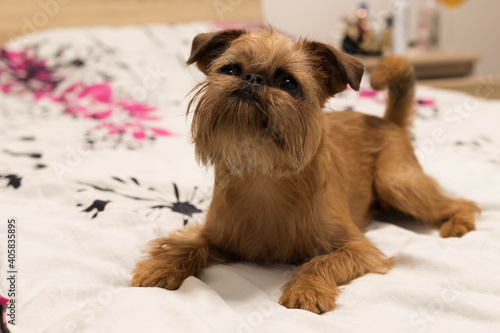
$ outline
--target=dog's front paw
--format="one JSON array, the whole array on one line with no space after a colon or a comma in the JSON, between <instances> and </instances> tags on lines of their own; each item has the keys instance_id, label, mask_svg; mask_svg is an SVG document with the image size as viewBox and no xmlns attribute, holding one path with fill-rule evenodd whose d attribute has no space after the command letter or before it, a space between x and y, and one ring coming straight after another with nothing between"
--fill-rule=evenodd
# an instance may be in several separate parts
<instances>
[{"instance_id":1,"label":"dog's front paw","mask_svg":"<svg viewBox=\"0 0 500 333\"><path fill-rule=\"evenodd\" d=\"M187 276L181 273L174 267L165 262L165 260L153 259L150 259L139 262L133 272L132 286L137 287L159 287L171 290L175 290L179 288L182 283Z\"/></svg>"},{"instance_id":2,"label":"dog's front paw","mask_svg":"<svg viewBox=\"0 0 500 333\"><path fill-rule=\"evenodd\" d=\"M333 310L336 304L336 297L338 296L339 292L336 286L321 286L321 288L315 288L311 286L303 286L291 284L289 283L285 288L283 294L278 302L284 306L291 309L301 309L313 312L318 314Z\"/></svg>"},{"instance_id":3,"label":"dog's front paw","mask_svg":"<svg viewBox=\"0 0 500 333\"><path fill-rule=\"evenodd\" d=\"M200 236L202 229L199 227L193 227L186 230L171 234L169 237L159 238L149 243L147 250L149 255L149 259L139 262L133 272L132 285L139 287L159 287L174 290L178 289L186 278L190 276L199 276L201 270L209 264L210 253L208 243Z\"/></svg>"}]
</instances>

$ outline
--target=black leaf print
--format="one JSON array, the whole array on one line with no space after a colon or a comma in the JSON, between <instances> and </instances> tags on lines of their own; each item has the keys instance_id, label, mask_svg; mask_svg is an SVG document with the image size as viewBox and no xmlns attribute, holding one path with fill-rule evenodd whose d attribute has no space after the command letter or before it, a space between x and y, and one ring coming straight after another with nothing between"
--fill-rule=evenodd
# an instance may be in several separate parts
<instances>
[{"instance_id":1,"label":"black leaf print","mask_svg":"<svg viewBox=\"0 0 500 333\"><path fill-rule=\"evenodd\" d=\"M100 187L95 185L89 184L83 182L80 184L89 186L97 190L105 192L116 192L112 189L108 189Z\"/></svg>"},{"instance_id":2,"label":"black leaf print","mask_svg":"<svg viewBox=\"0 0 500 333\"><path fill-rule=\"evenodd\" d=\"M71 61L70 65L78 68L83 67L85 65L85 61L81 59L77 58L75 58L75 59Z\"/></svg>"},{"instance_id":3,"label":"black leaf print","mask_svg":"<svg viewBox=\"0 0 500 333\"><path fill-rule=\"evenodd\" d=\"M174 188L174 192L177 200L179 203L179 193L177 185L174 183L173 184Z\"/></svg>"},{"instance_id":4,"label":"black leaf print","mask_svg":"<svg viewBox=\"0 0 500 333\"><path fill-rule=\"evenodd\" d=\"M173 204L173 207L171 207L172 211L177 212L190 217L195 213L201 213L202 211L197 208L192 204L188 202L178 202Z\"/></svg>"},{"instance_id":5,"label":"black leaf print","mask_svg":"<svg viewBox=\"0 0 500 333\"><path fill-rule=\"evenodd\" d=\"M497 144L490 138L483 135L481 135L476 138L471 140L459 140L452 142L453 145L462 150L473 154L477 157L482 159L486 162L491 163L496 165L500 165L500 153L497 148Z\"/></svg>"},{"instance_id":6,"label":"black leaf print","mask_svg":"<svg viewBox=\"0 0 500 333\"><path fill-rule=\"evenodd\" d=\"M188 202L177 202L172 205L162 205L152 206L151 208L155 209L159 209L168 208L175 212L191 217L195 213L201 213L202 211L197 208L192 204Z\"/></svg>"},{"instance_id":7,"label":"black leaf print","mask_svg":"<svg viewBox=\"0 0 500 333\"><path fill-rule=\"evenodd\" d=\"M121 196L136 200L145 201L153 201L154 199L149 198L145 198L133 196L118 192L112 189L99 187L100 186L89 184L84 182L80 182L80 184L84 185L89 186L99 191L107 192L111 192Z\"/></svg>"},{"instance_id":8,"label":"black leaf print","mask_svg":"<svg viewBox=\"0 0 500 333\"><path fill-rule=\"evenodd\" d=\"M126 182L121 179L122 178L117 177L113 177L111 178L122 183L124 183Z\"/></svg>"},{"instance_id":9,"label":"black leaf print","mask_svg":"<svg viewBox=\"0 0 500 333\"><path fill-rule=\"evenodd\" d=\"M192 218L194 214L203 212L193 202L198 188L196 186L190 199L181 202L181 195L177 184L173 183L173 190L176 201L174 202L165 202L165 194L152 187L143 187L140 181L135 177L121 178L116 176L112 176L111 179L122 184L130 186L134 185L134 187L118 191L117 189L111 188L107 188L83 182L78 182L82 185L88 186L98 191L105 192L109 192L122 197L139 201L157 202L157 204L150 206L150 205L143 207L151 210L145 215L149 217L156 209L168 209L175 213L180 213L183 217L183 221L184 225L188 224L190 218ZM139 190L141 194L140 196L127 194L128 191L132 191L135 193ZM96 207L90 206L86 211ZM199 200L200 205L204 200ZM78 192L80 192L84 189L79 189ZM96 202L98 202L103 200L97 200Z\"/></svg>"},{"instance_id":10,"label":"black leaf print","mask_svg":"<svg viewBox=\"0 0 500 333\"><path fill-rule=\"evenodd\" d=\"M118 177L114 176L110 178L125 184L128 183L124 180ZM140 184L136 178L132 177L129 178L137 185L140 186Z\"/></svg>"},{"instance_id":11,"label":"black leaf print","mask_svg":"<svg viewBox=\"0 0 500 333\"><path fill-rule=\"evenodd\" d=\"M42 159L42 154L40 153L35 153L17 152L11 151L7 149L4 149L3 152L9 155L16 157L26 157L36 159ZM43 163L38 163L34 165L34 169L37 170L43 169L47 167L47 165ZM27 136L25 137L20 137L20 140L25 141L34 141L34 137Z\"/></svg>"},{"instance_id":12,"label":"black leaf print","mask_svg":"<svg viewBox=\"0 0 500 333\"><path fill-rule=\"evenodd\" d=\"M21 157L21 156L28 157L32 158L39 159L43 156L42 155L41 153L23 153L13 152L6 149L4 149L4 152L12 156Z\"/></svg>"},{"instance_id":13,"label":"black leaf print","mask_svg":"<svg viewBox=\"0 0 500 333\"><path fill-rule=\"evenodd\" d=\"M90 206L83 210L83 212L90 212L94 210L95 209L96 211L92 217L92 219L96 218L99 212L105 211L104 210L106 206L110 201L96 200L90 205Z\"/></svg>"},{"instance_id":14,"label":"black leaf print","mask_svg":"<svg viewBox=\"0 0 500 333\"><path fill-rule=\"evenodd\" d=\"M171 205L159 205L151 207L151 208L155 209L156 208L162 209L160 208L168 208L175 212L182 214L191 218L194 213L201 213L202 211L188 201L182 202L180 200L179 195L179 191L177 186L174 182L173 186L174 188L174 192L177 199L177 202L176 202ZM187 220L185 223L187 224Z\"/></svg>"},{"instance_id":15,"label":"black leaf print","mask_svg":"<svg viewBox=\"0 0 500 333\"><path fill-rule=\"evenodd\" d=\"M4 176L0 175L0 178L4 178L9 180L9 181L6 187L12 186L14 189L18 189L21 185L21 183L22 177L20 177L17 175L13 174L9 174Z\"/></svg>"}]
</instances>

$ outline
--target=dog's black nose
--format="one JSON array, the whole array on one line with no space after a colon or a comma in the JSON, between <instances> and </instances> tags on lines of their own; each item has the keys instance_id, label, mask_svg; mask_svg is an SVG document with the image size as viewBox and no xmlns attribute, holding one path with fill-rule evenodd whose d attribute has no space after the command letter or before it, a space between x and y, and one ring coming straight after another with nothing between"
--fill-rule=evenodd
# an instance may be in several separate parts
<instances>
[{"instance_id":1,"label":"dog's black nose","mask_svg":"<svg viewBox=\"0 0 500 333\"><path fill-rule=\"evenodd\" d=\"M254 73L244 76L243 80L249 85L252 87L257 87L265 84L266 83L264 77L258 74L252 74Z\"/></svg>"}]
</instances>

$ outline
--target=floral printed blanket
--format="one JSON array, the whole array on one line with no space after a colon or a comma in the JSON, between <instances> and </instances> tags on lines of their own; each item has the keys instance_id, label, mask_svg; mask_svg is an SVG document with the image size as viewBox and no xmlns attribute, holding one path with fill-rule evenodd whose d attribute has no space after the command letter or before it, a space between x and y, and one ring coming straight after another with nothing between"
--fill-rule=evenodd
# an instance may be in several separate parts
<instances>
[{"instance_id":1,"label":"floral printed blanket","mask_svg":"<svg viewBox=\"0 0 500 333\"><path fill-rule=\"evenodd\" d=\"M381 218L370 225L366 235L396 261L394 269L384 276L367 275L345 287L335 311L319 316L299 310L289 310L277 305L281 287L293 272L294 266L263 267L247 263L210 267L199 278L190 278L175 292L154 288L134 288L130 286L131 272L147 242L176 230L201 223L210 200L213 180L211 172L196 165L189 137L190 118L186 114L190 90L204 77L197 69L185 67L194 35L221 27L210 23L192 23L179 25L154 25L117 28L101 27L45 31L22 37L7 44L0 55L0 295L6 296L12 289L8 247L8 221L15 219L17 248L15 262L15 325L8 325L12 332L364 332L440 332L445 329L464 333L476 328L484 332L500 331L500 131L500 103L462 94L419 87L417 93L414 145L422 165L452 195L465 197L477 201L483 211L475 231L460 239L439 239L436 230L416 226L406 221ZM384 94L372 91L365 81L360 92L346 91L328 103L335 110L353 109L377 115L384 113ZM486 87L478 87L478 95L488 92Z\"/></svg>"}]
</instances>

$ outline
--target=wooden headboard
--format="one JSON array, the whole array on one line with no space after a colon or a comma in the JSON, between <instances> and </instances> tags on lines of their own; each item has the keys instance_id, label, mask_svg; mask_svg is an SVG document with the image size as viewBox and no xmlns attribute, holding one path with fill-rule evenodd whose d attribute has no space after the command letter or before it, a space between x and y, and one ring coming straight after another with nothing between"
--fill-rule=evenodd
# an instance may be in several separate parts
<instances>
[{"instance_id":1,"label":"wooden headboard","mask_svg":"<svg viewBox=\"0 0 500 333\"><path fill-rule=\"evenodd\" d=\"M27 33L48 28L78 26L103 25L111 25L115 26L131 24L160 23L172 23L204 20L234 22L262 23L262 12L260 0L0 0L0 45L12 38Z\"/></svg>"}]
</instances>

